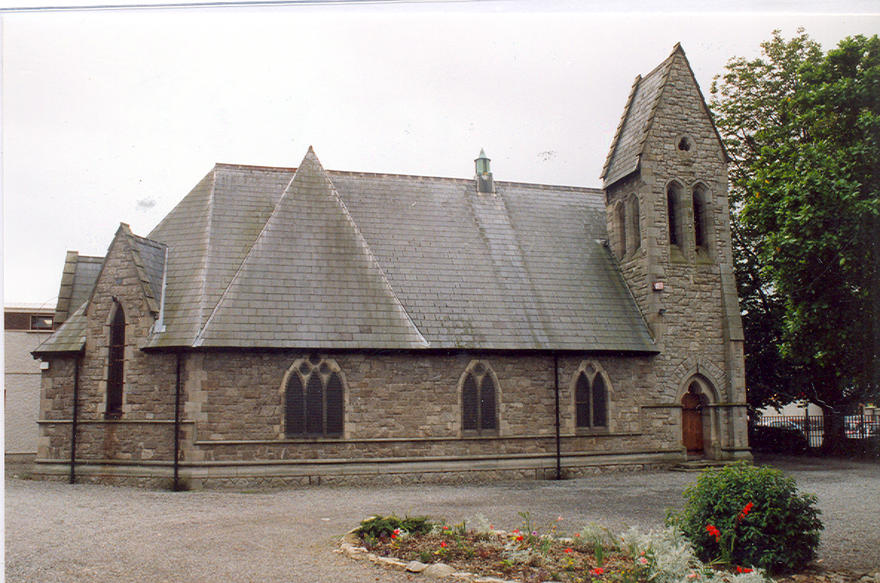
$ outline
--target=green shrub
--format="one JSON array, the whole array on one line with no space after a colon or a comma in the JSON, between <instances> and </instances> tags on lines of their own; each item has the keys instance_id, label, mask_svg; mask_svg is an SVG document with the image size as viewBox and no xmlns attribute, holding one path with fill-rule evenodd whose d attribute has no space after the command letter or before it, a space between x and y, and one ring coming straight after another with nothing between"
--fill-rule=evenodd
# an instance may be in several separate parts
<instances>
[{"instance_id":1,"label":"green shrub","mask_svg":"<svg viewBox=\"0 0 880 583\"><path fill-rule=\"evenodd\" d=\"M425 534L430 533L434 525L427 517L408 517L402 518L392 515L390 516L376 516L363 520L355 533L363 539L379 539L385 537L390 537L395 530L398 530L408 534Z\"/></svg>"},{"instance_id":2,"label":"green shrub","mask_svg":"<svg viewBox=\"0 0 880 583\"><path fill-rule=\"evenodd\" d=\"M681 512L668 514L667 524L680 529L691 542L697 555L704 561L719 561L733 565L754 566L776 573L800 570L815 556L822 527L814 495L798 493L794 480L769 467L755 467L743 462L719 469L710 469L702 472L695 483L685 489L686 505Z\"/></svg>"}]
</instances>

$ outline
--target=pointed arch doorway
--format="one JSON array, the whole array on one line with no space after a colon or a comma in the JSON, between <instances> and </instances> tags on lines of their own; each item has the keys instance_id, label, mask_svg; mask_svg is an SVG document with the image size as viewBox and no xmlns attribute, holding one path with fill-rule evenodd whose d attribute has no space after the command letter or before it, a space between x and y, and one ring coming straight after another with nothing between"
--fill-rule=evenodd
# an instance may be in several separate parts
<instances>
[{"instance_id":1,"label":"pointed arch doorway","mask_svg":"<svg viewBox=\"0 0 880 583\"><path fill-rule=\"evenodd\" d=\"M687 393L681 398L682 412L682 442L686 449L688 457L701 457L705 454L703 428L703 404L699 392L699 387L696 383L692 383L689 388Z\"/></svg>"}]
</instances>

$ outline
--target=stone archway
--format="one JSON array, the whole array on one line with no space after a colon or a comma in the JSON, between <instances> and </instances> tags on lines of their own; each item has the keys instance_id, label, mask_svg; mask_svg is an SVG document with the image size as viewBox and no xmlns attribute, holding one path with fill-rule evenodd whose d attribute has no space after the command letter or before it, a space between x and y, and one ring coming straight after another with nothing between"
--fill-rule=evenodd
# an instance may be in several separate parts
<instances>
[{"instance_id":1,"label":"stone archway","mask_svg":"<svg viewBox=\"0 0 880 583\"><path fill-rule=\"evenodd\" d=\"M690 377L685 385L683 394L680 393L682 444L687 452L687 456L691 458L716 458L719 452L718 447L717 421L713 403L717 403L716 394L712 385L706 378L698 374Z\"/></svg>"}]
</instances>

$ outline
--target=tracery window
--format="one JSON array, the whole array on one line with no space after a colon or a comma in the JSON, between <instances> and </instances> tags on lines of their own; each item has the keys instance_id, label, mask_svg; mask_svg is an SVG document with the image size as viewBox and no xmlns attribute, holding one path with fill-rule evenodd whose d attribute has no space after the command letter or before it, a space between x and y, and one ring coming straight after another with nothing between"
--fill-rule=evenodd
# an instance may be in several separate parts
<instances>
[{"instance_id":1,"label":"tracery window","mask_svg":"<svg viewBox=\"0 0 880 583\"><path fill-rule=\"evenodd\" d=\"M466 432L489 433L497 431L497 385L495 377L487 363L475 360L468 368L462 378L461 383L462 419L462 430Z\"/></svg>"},{"instance_id":2,"label":"tracery window","mask_svg":"<svg viewBox=\"0 0 880 583\"><path fill-rule=\"evenodd\" d=\"M111 321L109 332L108 363L105 416L111 418L118 418L122 413L124 374L125 329L126 324L124 311L120 303L115 303L113 317Z\"/></svg>"},{"instance_id":3,"label":"tracery window","mask_svg":"<svg viewBox=\"0 0 880 583\"><path fill-rule=\"evenodd\" d=\"M286 437L339 437L343 435L344 415L344 383L341 370L333 360L314 355L308 358L299 360L289 370L284 392L285 400L285 420L284 429Z\"/></svg>"},{"instance_id":4,"label":"tracery window","mask_svg":"<svg viewBox=\"0 0 880 583\"><path fill-rule=\"evenodd\" d=\"M603 376L596 366L591 365L583 365L577 374L575 384L575 407L576 427L581 428L602 428L607 427L608 409L607 391L606 382Z\"/></svg>"}]
</instances>

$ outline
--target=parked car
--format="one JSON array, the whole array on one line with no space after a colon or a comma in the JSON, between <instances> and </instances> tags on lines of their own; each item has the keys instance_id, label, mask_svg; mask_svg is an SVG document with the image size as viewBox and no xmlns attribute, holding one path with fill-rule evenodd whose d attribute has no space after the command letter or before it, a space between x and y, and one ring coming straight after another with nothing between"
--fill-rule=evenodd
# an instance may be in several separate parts
<instances>
[{"instance_id":1,"label":"parked car","mask_svg":"<svg viewBox=\"0 0 880 583\"><path fill-rule=\"evenodd\" d=\"M750 447L755 451L773 453L784 453L797 454L806 452L809 448L809 442L801 429L796 426L787 425L782 422L775 422L780 425L758 426L751 427L749 434Z\"/></svg>"},{"instance_id":2,"label":"parked car","mask_svg":"<svg viewBox=\"0 0 880 583\"><path fill-rule=\"evenodd\" d=\"M874 422L865 421L865 422L857 421L847 425L845 430L847 439L862 439L880 436L880 421Z\"/></svg>"}]
</instances>

